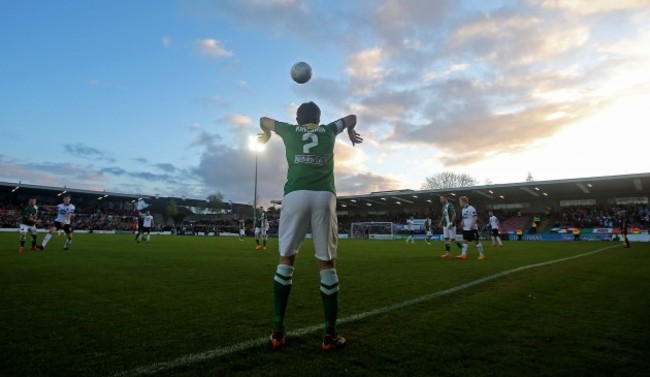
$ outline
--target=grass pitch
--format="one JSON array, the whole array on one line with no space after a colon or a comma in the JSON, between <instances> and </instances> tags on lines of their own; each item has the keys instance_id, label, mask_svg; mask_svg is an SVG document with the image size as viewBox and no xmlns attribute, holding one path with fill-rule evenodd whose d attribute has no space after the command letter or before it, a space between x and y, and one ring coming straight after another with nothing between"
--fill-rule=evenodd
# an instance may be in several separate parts
<instances>
[{"instance_id":1,"label":"grass pitch","mask_svg":"<svg viewBox=\"0 0 650 377\"><path fill-rule=\"evenodd\" d=\"M287 316L288 331L302 330L302 336L289 336L287 348L273 352L265 340L271 331L272 279L277 263L277 239L269 240L269 251L256 251L253 239L177 236L153 236L151 244L135 243L130 235L77 235L69 252L62 252L63 238L53 238L46 251L17 254L18 234L0 233L0 376L287 376L393 376L523 376L573 375L645 376L650 368L650 321L650 244L634 244L631 250L606 242L508 242L504 248L486 248L488 260L476 261L476 248L470 247L470 260L440 260L443 243L406 245L403 241L341 240L337 267L341 283L339 332L350 341L345 350L324 354L320 351L322 312L319 291L319 277L310 240L305 243L297 261ZM485 278L513 269L614 247L579 258L519 271L492 279ZM482 279L482 283L427 300L417 299ZM395 308L412 299L413 305Z\"/></svg>"}]
</instances>

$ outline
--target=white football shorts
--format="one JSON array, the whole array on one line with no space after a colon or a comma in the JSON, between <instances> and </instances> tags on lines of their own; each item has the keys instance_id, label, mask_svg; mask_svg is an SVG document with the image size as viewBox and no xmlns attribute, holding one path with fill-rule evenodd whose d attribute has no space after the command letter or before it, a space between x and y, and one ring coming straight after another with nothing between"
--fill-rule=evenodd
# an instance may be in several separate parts
<instances>
[{"instance_id":1,"label":"white football shorts","mask_svg":"<svg viewBox=\"0 0 650 377\"><path fill-rule=\"evenodd\" d=\"M281 256L288 257L295 255L298 251L311 224L312 237L315 250L315 257L320 260L327 261L335 259L337 255L338 235L338 226L336 212L336 197L334 193L327 191L318 191L298 190L285 195L283 199L279 225L279 252Z\"/></svg>"},{"instance_id":2,"label":"white football shorts","mask_svg":"<svg viewBox=\"0 0 650 377\"><path fill-rule=\"evenodd\" d=\"M450 226L452 227L443 227L443 237L446 241L446 239L455 240L456 238L456 227L454 226Z\"/></svg>"},{"instance_id":3,"label":"white football shorts","mask_svg":"<svg viewBox=\"0 0 650 377\"><path fill-rule=\"evenodd\" d=\"M19 230L21 234L31 233L32 235L36 235L37 233L37 229L35 225L29 225L20 223Z\"/></svg>"}]
</instances>

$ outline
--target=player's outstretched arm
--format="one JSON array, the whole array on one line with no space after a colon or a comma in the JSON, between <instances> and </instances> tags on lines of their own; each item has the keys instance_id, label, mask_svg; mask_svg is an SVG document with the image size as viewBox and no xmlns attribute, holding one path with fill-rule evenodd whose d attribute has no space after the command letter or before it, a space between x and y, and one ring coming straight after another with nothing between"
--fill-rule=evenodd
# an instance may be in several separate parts
<instances>
[{"instance_id":1,"label":"player's outstretched arm","mask_svg":"<svg viewBox=\"0 0 650 377\"><path fill-rule=\"evenodd\" d=\"M343 121L344 126L347 130L349 138L353 145L362 143L363 139L360 134L355 131L355 129L357 122L357 118L355 114L350 114L340 119Z\"/></svg>"},{"instance_id":2,"label":"player's outstretched arm","mask_svg":"<svg viewBox=\"0 0 650 377\"><path fill-rule=\"evenodd\" d=\"M276 120L266 117L261 117L260 120L260 128L262 129L263 133L259 134L258 137L258 141L263 144L265 144L270 139L271 135L271 131L275 131L275 126Z\"/></svg>"}]
</instances>

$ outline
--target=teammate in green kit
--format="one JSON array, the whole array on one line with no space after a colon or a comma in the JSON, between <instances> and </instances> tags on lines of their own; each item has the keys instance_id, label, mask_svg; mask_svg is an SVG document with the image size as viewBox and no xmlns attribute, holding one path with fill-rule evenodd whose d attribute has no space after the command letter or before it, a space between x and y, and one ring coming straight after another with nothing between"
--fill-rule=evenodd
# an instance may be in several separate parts
<instances>
[{"instance_id":1,"label":"teammate in green kit","mask_svg":"<svg viewBox=\"0 0 650 377\"><path fill-rule=\"evenodd\" d=\"M243 239L245 236L245 221L243 220L239 220L239 241L243 241Z\"/></svg>"},{"instance_id":2,"label":"teammate in green kit","mask_svg":"<svg viewBox=\"0 0 650 377\"><path fill-rule=\"evenodd\" d=\"M432 226L430 217L425 219L425 223L424 225L426 234L425 241L428 244L430 244L430 241L432 237L432 232L431 228Z\"/></svg>"},{"instance_id":3,"label":"teammate in green kit","mask_svg":"<svg viewBox=\"0 0 650 377\"><path fill-rule=\"evenodd\" d=\"M456 225L457 217L455 209L452 203L450 203L447 197L443 195L440 196L440 201L442 205L442 217L439 224L443 229L443 237L445 241L445 253L440 257L446 259L451 257L450 248L450 242L454 241L458 248L462 250L462 244L456 240Z\"/></svg>"},{"instance_id":4,"label":"teammate in green kit","mask_svg":"<svg viewBox=\"0 0 650 377\"><path fill-rule=\"evenodd\" d=\"M260 249L267 250L266 246L268 237L267 234L268 226L268 222L266 218L266 214L264 211L263 206L259 206L259 211L256 211L255 220L255 227L254 231L256 243L256 249L258 250ZM260 245L260 239L262 239L264 245Z\"/></svg>"},{"instance_id":5,"label":"teammate in green kit","mask_svg":"<svg viewBox=\"0 0 650 377\"><path fill-rule=\"evenodd\" d=\"M336 136L345 129L354 146L363 140L354 129L357 121L356 115L348 115L329 124L320 124L320 109L314 102L301 104L297 110L296 119L298 125L285 123L264 117L260 118L260 126L264 132L259 137L260 143L267 143L273 131L282 138L285 147L288 170L279 225L279 250L280 256L274 279L274 307L273 330L271 340L273 348L279 348L285 345L285 313L291 289L296 254L310 227L320 273L320 290L323 304L325 321L325 334L321 346L323 350L328 351L343 347L347 341L336 333L339 282L336 270L335 261L337 255L338 231L336 212L336 194L334 180L334 148Z\"/></svg>"},{"instance_id":6,"label":"teammate in green kit","mask_svg":"<svg viewBox=\"0 0 650 377\"><path fill-rule=\"evenodd\" d=\"M38 249L36 249L37 237L37 230L36 226L39 221L38 218L38 210L35 197L28 200L28 205L24 208L22 213L19 227L20 237L19 241L20 241L19 253L23 253L26 240L26 235L28 231L31 235L31 250L34 251Z\"/></svg>"}]
</instances>

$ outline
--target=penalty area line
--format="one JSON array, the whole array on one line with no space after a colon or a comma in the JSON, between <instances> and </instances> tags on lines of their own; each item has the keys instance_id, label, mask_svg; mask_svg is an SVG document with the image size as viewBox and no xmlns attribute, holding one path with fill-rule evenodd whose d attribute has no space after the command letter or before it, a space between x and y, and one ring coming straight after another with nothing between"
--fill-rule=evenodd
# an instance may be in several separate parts
<instances>
[{"instance_id":1,"label":"penalty area line","mask_svg":"<svg viewBox=\"0 0 650 377\"><path fill-rule=\"evenodd\" d=\"M338 324L350 323L401 309L410 306L422 303L500 278L511 274L530 269L549 265L583 257L620 246L615 245L572 256L534 264L519 267L488 276L454 287L391 305L349 316L338 320ZM187 366L194 363L213 359L230 354L261 346L270 342L269 336L249 340L232 345L218 348L200 353L186 355L169 361L157 362L115 374L114 377L132 377L150 375L177 367ZM300 337L323 329L323 325L319 324L310 326L287 332L288 337Z\"/></svg>"}]
</instances>

